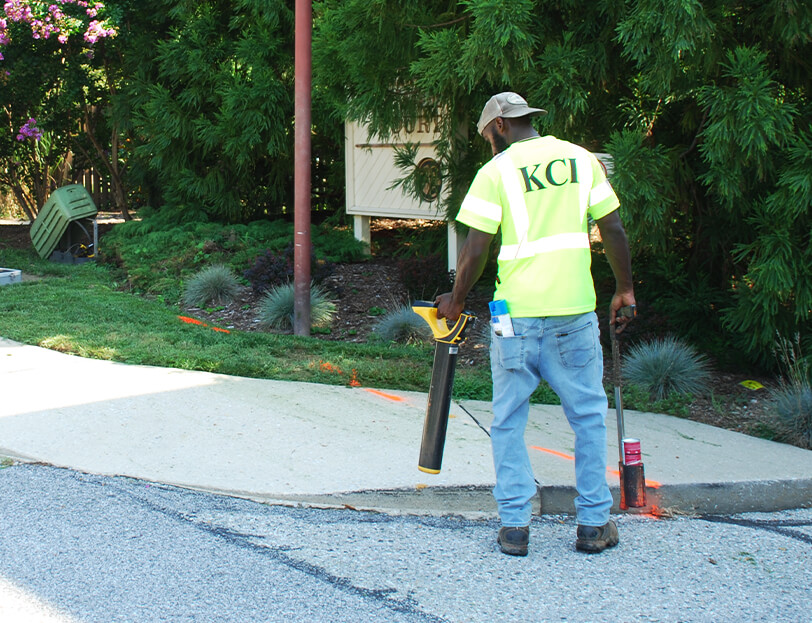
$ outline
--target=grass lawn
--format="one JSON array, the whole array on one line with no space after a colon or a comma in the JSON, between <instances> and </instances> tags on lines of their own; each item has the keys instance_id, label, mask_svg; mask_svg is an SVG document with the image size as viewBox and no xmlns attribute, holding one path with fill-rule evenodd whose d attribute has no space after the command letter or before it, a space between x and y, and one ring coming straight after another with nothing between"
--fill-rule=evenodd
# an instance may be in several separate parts
<instances>
[{"instance_id":1,"label":"grass lawn","mask_svg":"<svg viewBox=\"0 0 812 623\"><path fill-rule=\"evenodd\" d=\"M157 297L145 297L121 291L112 270L92 263L70 266L41 261L33 252L0 250L0 265L22 268L24 275L42 278L0 288L0 336L27 344L36 345L81 356L130 363L214 372L247 377L302 381L418 391L428 391L431 373L433 345L362 344L266 333L233 331L225 332L183 321L177 306L164 303ZM491 399L490 375L480 370L458 370L455 398Z\"/></svg>"}]
</instances>

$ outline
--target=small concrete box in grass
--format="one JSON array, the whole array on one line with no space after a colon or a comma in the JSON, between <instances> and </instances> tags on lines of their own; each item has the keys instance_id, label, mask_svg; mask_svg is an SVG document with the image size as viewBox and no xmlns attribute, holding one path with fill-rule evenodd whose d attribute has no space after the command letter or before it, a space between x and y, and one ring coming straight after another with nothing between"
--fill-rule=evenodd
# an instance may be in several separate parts
<instances>
[{"instance_id":1,"label":"small concrete box in grass","mask_svg":"<svg viewBox=\"0 0 812 623\"><path fill-rule=\"evenodd\" d=\"M95 219L97 209L92 198L84 186L77 184L62 187L53 192L40 210L30 229L30 235L34 247L41 257L65 263L80 263L94 258L97 248L97 223Z\"/></svg>"},{"instance_id":2,"label":"small concrete box in grass","mask_svg":"<svg viewBox=\"0 0 812 623\"><path fill-rule=\"evenodd\" d=\"M0 286L21 282L22 278L22 274L20 270L14 269L4 268L0 268Z\"/></svg>"}]
</instances>

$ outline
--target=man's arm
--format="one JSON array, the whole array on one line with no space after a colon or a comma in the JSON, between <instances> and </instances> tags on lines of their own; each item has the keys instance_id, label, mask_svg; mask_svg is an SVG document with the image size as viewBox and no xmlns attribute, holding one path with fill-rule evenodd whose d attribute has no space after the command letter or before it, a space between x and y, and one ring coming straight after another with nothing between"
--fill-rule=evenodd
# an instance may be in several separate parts
<instances>
[{"instance_id":1,"label":"man's arm","mask_svg":"<svg viewBox=\"0 0 812 623\"><path fill-rule=\"evenodd\" d=\"M459 255L455 280L452 292L437 296L435 302L438 308L437 314L439 318L447 318L452 321L456 321L464 309L466 297L481 275L487 262L489 248L494 235L470 227L469 233Z\"/></svg>"},{"instance_id":2,"label":"man's arm","mask_svg":"<svg viewBox=\"0 0 812 623\"><path fill-rule=\"evenodd\" d=\"M618 212L615 210L597 221L604 247L606 256L616 280L616 290L610 305L610 325L614 325L618 321L620 325L616 328L617 332L622 332L624 325L631 319L617 316L617 311L623 307L636 304L634 294L631 266L630 252L627 238Z\"/></svg>"}]
</instances>

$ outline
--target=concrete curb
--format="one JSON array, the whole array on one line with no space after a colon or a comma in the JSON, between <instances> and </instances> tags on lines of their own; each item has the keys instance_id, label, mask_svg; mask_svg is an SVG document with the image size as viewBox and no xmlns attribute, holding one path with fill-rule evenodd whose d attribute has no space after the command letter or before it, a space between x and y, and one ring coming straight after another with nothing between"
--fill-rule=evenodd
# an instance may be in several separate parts
<instances>
[{"instance_id":1,"label":"concrete curb","mask_svg":"<svg viewBox=\"0 0 812 623\"><path fill-rule=\"evenodd\" d=\"M611 488L614 503L612 513L644 514L649 513L660 516L706 514L735 514L749 512L770 512L789 509L812 507L812 479L798 480L676 484L647 489L647 507L622 511L619 507L619 488ZM496 508L490 486L457 486L341 492L325 495L275 496L282 503L298 503L318 506L323 505L410 514L476 515L497 518ZM573 515L574 511L573 499L578 495L573 486L542 486L533 502L533 514ZM250 493L222 492L228 495L253 497Z\"/></svg>"},{"instance_id":2,"label":"concrete curb","mask_svg":"<svg viewBox=\"0 0 812 623\"><path fill-rule=\"evenodd\" d=\"M479 485L457 486L435 486L349 491L315 494L272 494L240 490L208 487L175 482L155 482L163 485L251 500L267 504L298 507L341 508L397 515L458 516L491 519L498 519L491 486ZM614 502L612 514L651 514L662 517L683 515L734 514L753 512L770 512L800 508L812 508L812 479L775 480L663 485L657 488L647 487L647 507L623 510L619 508L619 488L610 487ZM552 485L539 487L538 494L533 501L533 515L574 515L573 501L578 492L571 486ZM47 465L61 469L74 469L10 452L0 447L0 460ZM116 477L137 478L125 474Z\"/></svg>"}]
</instances>

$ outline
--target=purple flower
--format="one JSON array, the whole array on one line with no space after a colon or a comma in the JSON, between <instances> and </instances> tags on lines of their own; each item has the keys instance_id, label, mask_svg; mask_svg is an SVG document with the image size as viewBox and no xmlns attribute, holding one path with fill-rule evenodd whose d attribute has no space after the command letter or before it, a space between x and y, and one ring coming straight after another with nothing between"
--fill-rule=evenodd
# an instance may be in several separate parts
<instances>
[{"instance_id":1,"label":"purple flower","mask_svg":"<svg viewBox=\"0 0 812 623\"><path fill-rule=\"evenodd\" d=\"M40 129L36 127L36 120L33 118L29 118L27 122L21 127L16 138L18 141L22 141L28 138L32 138L35 142L41 140L42 136L42 133Z\"/></svg>"}]
</instances>

